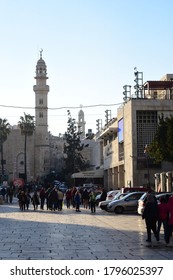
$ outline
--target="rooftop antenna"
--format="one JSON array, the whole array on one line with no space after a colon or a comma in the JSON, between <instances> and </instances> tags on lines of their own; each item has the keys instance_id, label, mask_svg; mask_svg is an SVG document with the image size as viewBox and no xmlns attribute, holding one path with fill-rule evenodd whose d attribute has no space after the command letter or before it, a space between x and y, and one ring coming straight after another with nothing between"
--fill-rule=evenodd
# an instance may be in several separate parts
<instances>
[{"instance_id":1,"label":"rooftop antenna","mask_svg":"<svg viewBox=\"0 0 173 280\"><path fill-rule=\"evenodd\" d=\"M137 69L137 67L134 67L134 69L135 81L134 79L135 85L134 87L135 91L135 97L138 98L143 98L143 72L139 72Z\"/></svg>"}]
</instances>

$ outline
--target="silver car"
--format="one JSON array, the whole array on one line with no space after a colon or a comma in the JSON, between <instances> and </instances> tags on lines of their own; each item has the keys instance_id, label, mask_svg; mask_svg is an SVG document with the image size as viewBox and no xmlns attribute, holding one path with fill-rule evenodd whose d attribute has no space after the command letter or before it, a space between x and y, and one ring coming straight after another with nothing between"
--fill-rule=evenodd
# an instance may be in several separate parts
<instances>
[{"instance_id":1,"label":"silver car","mask_svg":"<svg viewBox=\"0 0 173 280\"><path fill-rule=\"evenodd\" d=\"M109 212L115 212L117 214L121 214L125 211L130 211L137 212L138 202L138 201L140 198L144 193L145 192L132 192L127 194L123 197L117 200L114 200L110 202L107 206L106 210Z\"/></svg>"},{"instance_id":2,"label":"silver car","mask_svg":"<svg viewBox=\"0 0 173 280\"><path fill-rule=\"evenodd\" d=\"M119 192L113 197L115 198L108 200L107 199L104 201L99 202L99 205L98 206L103 210L107 210L107 205L111 202L115 200L117 200L125 196L126 194L127 196L127 194Z\"/></svg>"}]
</instances>

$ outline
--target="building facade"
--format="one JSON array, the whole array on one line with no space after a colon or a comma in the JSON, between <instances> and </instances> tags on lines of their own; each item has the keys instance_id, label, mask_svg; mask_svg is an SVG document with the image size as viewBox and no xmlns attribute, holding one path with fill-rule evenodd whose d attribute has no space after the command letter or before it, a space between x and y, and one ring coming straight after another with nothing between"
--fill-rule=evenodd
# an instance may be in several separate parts
<instances>
[{"instance_id":1,"label":"building facade","mask_svg":"<svg viewBox=\"0 0 173 280\"><path fill-rule=\"evenodd\" d=\"M36 68L36 77L35 75L36 84L33 88L35 95L35 130L32 136L27 136L27 146L26 157L27 175L28 181L35 181L39 180L45 176L50 172L51 161L50 154L50 134L48 131L48 98L49 86L46 84L48 79L47 74L47 68L45 62L42 58L42 52L41 50L39 60L37 61ZM24 178L24 135L21 135L21 131L17 125L12 127L11 126L11 131L8 136L4 144L5 172L9 182L17 178Z\"/></svg>"},{"instance_id":2,"label":"building facade","mask_svg":"<svg viewBox=\"0 0 173 280\"><path fill-rule=\"evenodd\" d=\"M143 87L143 94L138 98L128 98L124 103L117 111L117 117L112 119L103 129L98 135L98 139L102 139L103 143L104 173L104 181L106 189L112 189L121 188L125 186L133 187L142 186L150 186L158 190L160 182L164 180L162 175L160 180L156 180L156 174L167 174L165 173L173 169L172 163L164 162L160 165L155 163L153 159L149 158L147 152L147 148L152 141L156 132L159 120L159 116L164 115L164 117L168 117L173 114L173 105L172 88L173 90L172 74L168 74L158 81L147 81ZM167 189L171 190L173 185L169 185ZM161 188L165 190L166 186Z\"/></svg>"}]
</instances>

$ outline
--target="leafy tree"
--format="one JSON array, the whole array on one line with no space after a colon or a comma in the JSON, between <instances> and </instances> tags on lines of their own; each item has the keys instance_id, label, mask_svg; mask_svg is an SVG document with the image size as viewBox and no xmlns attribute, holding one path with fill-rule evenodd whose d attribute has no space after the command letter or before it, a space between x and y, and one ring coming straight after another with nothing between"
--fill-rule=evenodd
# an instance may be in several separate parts
<instances>
[{"instance_id":1,"label":"leafy tree","mask_svg":"<svg viewBox=\"0 0 173 280\"><path fill-rule=\"evenodd\" d=\"M154 158L156 162L168 161L169 162L173 163L173 116L167 117L164 119L163 113L159 118L159 122L158 126L153 142L150 144L149 149L149 155Z\"/></svg>"},{"instance_id":2,"label":"leafy tree","mask_svg":"<svg viewBox=\"0 0 173 280\"><path fill-rule=\"evenodd\" d=\"M76 172L78 172L87 168L88 164L83 158L81 152L83 149L83 144L81 144L81 142L80 137L81 133L77 131L77 128L75 119L71 117L71 114L69 110L68 111L67 132L65 133L65 137L64 152L65 156L64 161L65 161L64 174L66 174L66 181L70 181L71 175Z\"/></svg>"},{"instance_id":3,"label":"leafy tree","mask_svg":"<svg viewBox=\"0 0 173 280\"><path fill-rule=\"evenodd\" d=\"M6 140L7 140L7 136L10 132L10 125L7 121L7 119L1 119L0 117L0 146L1 158L2 174L2 178L4 174L4 166L3 151L3 145Z\"/></svg>"},{"instance_id":4,"label":"leafy tree","mask_svg":"<svg viewBox=\"0 0 173 280\"><path fill-rule=\"evenodd\" d=\"M18 122L18 126L19 126L21 130L21 134L24 135L24 161L25 177L25 182L27 182L27 158L26 154L27 146L27 138L28 136L32 136L35 129L35 124L34 117L29 114L25 114L24 112L24 117L22 116L20 117L20 121Z\"/></svg>"}]
</instances>

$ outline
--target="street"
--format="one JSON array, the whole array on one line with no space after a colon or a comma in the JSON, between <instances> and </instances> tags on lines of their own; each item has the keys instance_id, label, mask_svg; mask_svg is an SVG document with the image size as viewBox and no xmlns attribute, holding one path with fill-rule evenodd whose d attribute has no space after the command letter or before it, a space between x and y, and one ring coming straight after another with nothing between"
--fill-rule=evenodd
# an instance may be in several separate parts
<instances>
[{"instance_id":1,"label":"street","mask_svg":"<svg viewBox=\"0 0 173 280\"><path fill-rule=\"evenodd\" d=\"M0 260L117 260L173 260L173 239L167 248L163 239L163 230L161 230L160 238L160 242L156 242L153 235L153 246L147 248L145 223L139 214L129 214L117 215L113 213L108 213L97 208L95 214L91 214L90 210L81 208L81 212L76 212L73 208L69 209L64 206L62 212L46 210L40 210L34 211L31 205L28 211L22 211L19 208L17 201L10 204L6 204L0 205Z\"/></svg>"}]
</instances>

